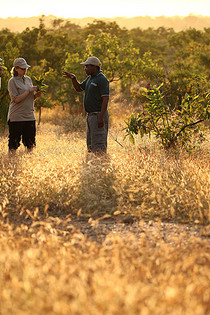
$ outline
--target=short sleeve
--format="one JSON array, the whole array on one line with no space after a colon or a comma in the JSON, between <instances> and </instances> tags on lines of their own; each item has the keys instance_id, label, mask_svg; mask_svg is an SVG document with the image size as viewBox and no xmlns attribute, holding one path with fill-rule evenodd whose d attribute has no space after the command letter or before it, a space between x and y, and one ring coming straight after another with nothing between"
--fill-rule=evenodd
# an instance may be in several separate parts
<instances>
[{"instance_id":1,"label":"short sleeve","mask_svg":"<svg viewBox=\"0 0 210 315\"><path fill-rule=\"evenodd\" d=\"M33 83L31 78L29 77L27 77L29 80L30 85L33 87Z\"/></svg>"},{"instance_id":2,"label":"short sleeve","mask_svg":"<svg viewBox=\"0 0 210 315\"><path fill-rule=\"evenodd\" d=\"M8 89L11 100L14 101L15 99L19 94L18 90L14 81L15 80L10 79L8 83Z\"/></svg>"},{"instance_id":3,"label":"short sleeve","mask_svg":"<svg viewBox=\"0 0 210 315\"><path fill-rule=\"evenodd\" d=\"M79 84L83 91L84 89L85 91L86 84L89 77L87 77L84 81Z\"/></svg>"},{"instance_id":4,"label":"short sleeve","mask_svg":"<svg viewBox=\"0 0 210 315\"><path fill-rule=\"evenodd\" d=\"M110 94L109 85L109 81L104 77L98 82L98 86L100 91L101 96L109 96Z\"/></svg>"}]
</instances>

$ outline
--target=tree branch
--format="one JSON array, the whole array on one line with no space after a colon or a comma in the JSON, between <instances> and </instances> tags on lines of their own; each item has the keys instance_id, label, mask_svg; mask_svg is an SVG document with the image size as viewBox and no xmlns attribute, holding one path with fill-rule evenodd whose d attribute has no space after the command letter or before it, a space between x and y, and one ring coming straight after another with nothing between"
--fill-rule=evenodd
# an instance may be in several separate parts
<instances>
[{"instance_id":1,"label":"tree branch","mask_svg":"<svg viewBox=\"0 0 210 315\"><path fill-rule=\"evenodd\" d=\"M202 119L198 121L197 122L186 125L182 127L182 128L177 134L175 138L176 139L182 131L188 127L189 127L193 126L204 121L204 119Z\"/></svg>"}]
</instances>

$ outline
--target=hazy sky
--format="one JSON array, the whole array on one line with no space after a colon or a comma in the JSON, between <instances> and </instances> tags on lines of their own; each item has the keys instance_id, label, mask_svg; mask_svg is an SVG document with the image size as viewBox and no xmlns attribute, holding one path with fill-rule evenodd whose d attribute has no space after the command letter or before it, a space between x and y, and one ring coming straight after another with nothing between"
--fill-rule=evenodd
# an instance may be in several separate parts
<instances>
[{"instance_id":1,"label":"hazy sky","mask_svg":"<svg viewBox=\"0 0 210 315\"><path fill-rule=\"evenodd\" d=\"M170 16L176 15L185 16L190 14L210 16L210 0L101 0L103 1L95 0L32 0L34 1L26 0L0 0L0 17L5 18L10 16L15 17L13 16L27 17L41 15L41 14L48 15L52 14L56 16L65 18L72 17L76 18L87 17L89 16L98 18L103 17L114 17L125 16L129 17L149 15L152 16L159 16L163 15Z\"/></svg>"}]
</instances>

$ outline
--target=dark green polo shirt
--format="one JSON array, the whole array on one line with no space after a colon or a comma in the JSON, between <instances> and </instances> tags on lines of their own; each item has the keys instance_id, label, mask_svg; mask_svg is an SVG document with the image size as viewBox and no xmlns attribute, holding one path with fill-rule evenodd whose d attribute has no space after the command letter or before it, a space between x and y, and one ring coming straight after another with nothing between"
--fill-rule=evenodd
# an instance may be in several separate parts
<instances>
[{"instance_id":1,"label":"dark green polo shirt","mask_svg":"<svg viewBox=\"0 0 210 315\"><path fill-rule=\"evenodd\" d=\"M103 71L98 71L95 75L89 76L82 82L80 83L80 87L85 91L84 102L85 111L88 112L100 112L101 110L102 100L102 96L109 96L109 82L102 72Z\"/></svg>"}]
</instances>

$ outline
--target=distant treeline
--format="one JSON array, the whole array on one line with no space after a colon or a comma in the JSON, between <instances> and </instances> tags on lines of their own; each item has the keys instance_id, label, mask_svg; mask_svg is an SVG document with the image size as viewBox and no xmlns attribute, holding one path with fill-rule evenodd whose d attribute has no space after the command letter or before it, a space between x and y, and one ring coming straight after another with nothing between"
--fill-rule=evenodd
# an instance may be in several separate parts
<instances>
[{"instance_id":1,"label":"distant treeline","mask_svg":"<svg viewBox=\"0 0 210 315\"><path fill-rule=\"evenodd\" d=\"M129 18L124 17L108 18L101 18L99 19L105 22L116 22L120 27L124 27L128 29L137 28L146 29L150 27L155 28L155 29L162 26L166 28L172 28L177 31L185 30L189 28L195 28L199 30L210 27L210 16L203 16L189 15L184 17L178 16L169 17L163 16L158 17L142 16L135 17ZM10 17L6 19L0 18L0 29L7 28L14 32L21 32L27 27L38 27L41 16L34 16L28 18ZM68 21L82 27L86 26L88 23L92 23L96 19L93 17L88 17L86 18L74 18L62 19L66 22ZM46 26L50 26L53 20L58 18L50 14L49 16L44 16Z\"/></svg>"},{"instance_id":2,"label":"distant treeline","mask_svg":"<svg viewBox=\"0 0 210 315\"><path fill-rule=\"evenodd\" d=\"M191 28L177 32L172 28L160 27L155 29L151 27L144 30L137 27L129 30L121 27L115 22L108 22L97 20L83 27L63 19L52 19L50 26L47 26L45 16L39 19L38 27L26 28L21 32L15 32L5 29L0 30L0 56L4 61L5 70L2 76L2 84L0 92L0 123L5 123L10 99L7 90L7 85L14 59L18 57L24 57L31 66L28 72L32 79L41 77L48 86L47 95L42 97L42 102L36 102L37 108L48 107L59 105L72 113L82 111L83 95L75 92L70 81L63 77L62 73L64 69L75 74L80 82L85 77L84 68L79 64L89 56L96 56L102 61L102 69L110 82L111 95L121 96L126 105L135 107L138 112L142 110L143 105L146 101L142 89L149 86L155 94L154 99L160 93L158 103L162 104L162 94L164 98L164 106L168 106L170 113L178 115L184 110L187 112L182 115L187 119L183 122L188 126L197 125L197 121L203 121L209 114L210 79L210 27L203 30ZM170 135L179 135L180 131L173 132L169 129ZM137 132L135 123L131 128L131 132ZM180 119L173 127L180 128ZM174 136L169 139L169 143L174 143ZM145 122L146 129L141 132L149 132ZM158 134L164 135L169 133L162 132ZM186 127L181 127L184 133ZM168 119L167 124L173 120Z\"/></svg>"}]
</instances>

